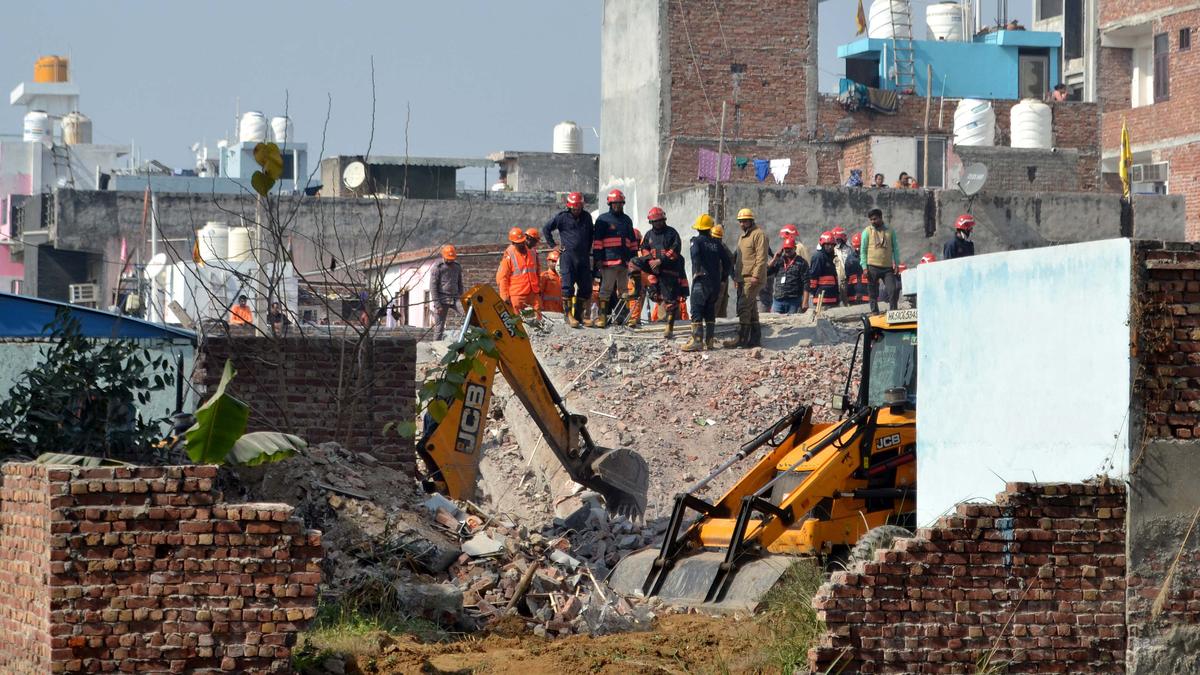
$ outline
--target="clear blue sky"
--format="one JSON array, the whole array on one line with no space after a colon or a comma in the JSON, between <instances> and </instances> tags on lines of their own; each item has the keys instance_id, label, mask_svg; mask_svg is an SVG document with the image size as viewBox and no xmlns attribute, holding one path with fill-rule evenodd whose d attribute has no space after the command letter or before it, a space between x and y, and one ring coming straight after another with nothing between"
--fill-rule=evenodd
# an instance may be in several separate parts
<instances>
[{"instance_id":1,"label":"clear blue sky","mask_svg":"<svg viewBox=\"0 0 1200 675\"><path fill-rule=\"evenodd\" d=\"M130 0L121 2L23 3L9 5L0 33L0 87L6 94L20 82L32 79L33 62L40 54L71 54L73 77L82 89L81 110L93 118L95 143L137 143L144 157L183 167L192 166L191 143L206 140L211 146L233 128L236 107L281 115L287 94L298 141L308 142L315 157L328 96L333 99L325 154L364 153L370 133L370 58L375 60L377 106L374 153L403 154L405 106L410 104L409 153L416 155L480 156L496 150L549 150L554 123L571 118L585 128L599 126L599 40L602 0L523 0L507 3L467 0L455 2L293 0L289 2L169 1ZM835 45L853 38L855 0L832 0L821 4L821 90L835 89L840 66ZM0 133L20 133L20 110L3 104L0 108ZM1013 0L1010 11L1028 23L1030 2ZM597 138L587 129L584 140L586 151L598 151ZM916 26L929 0L917 0Z\"/></svg>"}]
</instances>

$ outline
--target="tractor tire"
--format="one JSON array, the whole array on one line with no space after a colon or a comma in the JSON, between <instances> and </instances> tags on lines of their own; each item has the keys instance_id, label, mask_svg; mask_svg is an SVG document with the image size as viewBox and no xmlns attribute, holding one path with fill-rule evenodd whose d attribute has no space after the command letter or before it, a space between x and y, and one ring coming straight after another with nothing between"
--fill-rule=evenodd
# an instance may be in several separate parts
<instances>
[{"instance_id":1,"label":"tractor tire","mask_svg":"<svg viewBox=\"0 0 1200 675\"><path fill-rule=\"evenodd\" d=\"M879 550L889 548L896 540L910 538L914 536L912 532L902 527L895 525L883 525L870 530L860 538L848 555L848 566L858 562L869 562L874 560L875 552Z\"/></svg>"}]
</instances>

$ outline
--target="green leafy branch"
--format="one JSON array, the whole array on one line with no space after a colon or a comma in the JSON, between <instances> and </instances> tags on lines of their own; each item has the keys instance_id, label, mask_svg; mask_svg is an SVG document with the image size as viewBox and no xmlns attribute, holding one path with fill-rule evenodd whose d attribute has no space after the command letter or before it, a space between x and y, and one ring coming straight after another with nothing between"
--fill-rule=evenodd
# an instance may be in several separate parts
<instances>
[{"instance_id":1,"label":"green leafy branch","mask_svg":"<svg viewBox=\"0 0 1200 675\"><path fill-rule=\"evenodd\" d=\"M499 355L495 341L487 332L471 325L461 339L449 345L447 353L441 360L437 369L431 372L418 390L418 408L416 418L421 418L427 412L435 423L440 423L445 417L452 402L457 399L461 400L465 394L465 382L473 371L478 377L486 377L489 373L484 358L498 359ZM394 429L403 438L414 438L417 433L417 425L414 419L385 424L384 433Z\"/></svg>"}]
</instances>

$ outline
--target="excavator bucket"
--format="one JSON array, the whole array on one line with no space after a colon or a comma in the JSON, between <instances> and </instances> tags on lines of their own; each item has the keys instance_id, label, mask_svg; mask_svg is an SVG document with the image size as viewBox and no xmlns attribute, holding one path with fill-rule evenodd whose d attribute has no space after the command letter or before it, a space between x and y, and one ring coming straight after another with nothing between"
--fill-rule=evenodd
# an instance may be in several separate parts
<instances>
[{"instance_id":1,"label":"excavator bucket","mask_svg":"<svg viewBox=\"0 0 1200 675\"><path fill-rule=\"evenodd\" d=\"M668 573L656 595L671 605L702 608L706 611L751 613L757 610L770 590L792 565L802 559L785 555L769 555L740 564L721 600L705 601L718 575L725 556L725 551L705 551L688 556L676 561ZM659 550L647 548L627 556L615 567L608 580L611 586L620 593L631 595L644 595L644 581L650 576Z\"/></svg>"},{"instance_id":2,"label":"excavator bucket","mask_svg":"<svg viewBox=\"0 0 1200 675\"><path fill-rule=\"evenodd\" d=\"M623 515L635 520L641 517L646 508L649 477L648 464L642 456L628 449L607 450L600 447L600 455L591 463L590 470L593 477L584 482L586 486L600 493L605 499L608 511L615 515Z\"/></svg>"}]
</instances>

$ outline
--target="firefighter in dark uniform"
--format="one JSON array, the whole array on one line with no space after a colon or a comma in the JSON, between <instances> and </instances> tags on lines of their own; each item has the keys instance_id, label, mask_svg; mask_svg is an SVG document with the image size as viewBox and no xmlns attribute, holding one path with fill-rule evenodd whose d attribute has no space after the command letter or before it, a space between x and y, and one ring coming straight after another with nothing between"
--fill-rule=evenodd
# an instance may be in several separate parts
<instances>
[{"instance_id":1,"label":"firefighter in dark uniform","mask_svg":"<svg viewBox=\"0 0 1200 675\"><path fill-rule=\"evenodd\" d=\"M846 285L847 298L845 304L852 305L862 304L868 301L866 272L863 268L859 252L861 245L861 233L855 233L851 240L851 246L845 257Z\"/></svg>"},{"instance_id":2,"label":"firefighter in dark uniform","mask_svg":"<svg viewBox=\"0 0 1200 675\"><path fill-rule=\"evenodd\" d=\"M976 221L970 214L961 214L955 221L955 236L943 246L943 259L951 259L972 256L974 255L974 243L969 239Z\"/></svg>"},{"instance_id":3,"label":"firefighter in dark uniform","mask_svg":"<svg viewBox=\"0 0 1200 675\"><path fill-rule=\"evenodd\" d=\"M692 227L699 233L691 239L690 252L692 267L691 315L692 327L691 338L683 348L685 352L716 349L715 338L715 312L721 284L732 274L732 263L728 251L720 241L710 235L715 221L707 214L701 214Z\"/></svg>"},{"instance_id":4,"label":"firefighter in dark uniform","mask_svg":"<svg viewBox=\"0 0 1200 675\"><path fill-rule=\"evenodd\" d=\"M639 249L639 255L634 262L637 267L645 273L648 280L651 276L656 280L655 288L649 290L650 294L661 304L666 322L663 337L670 340L673 336L674 324L678 317L678 304L680 296L680 283L685 273L684 262L681 255L681 238L675 229L667 225L665 210L657 206L650 209L647 218L652 228L642 237Z\"/></svg>"},{"instance_id":5,"label":"firefighter in dark uniform","mask_svg":"<svg viewBox=\"0 0 1200 675\"><path fill-rule=\"evenodd\" d=\"M567 209L554 216L542 229L544 239L551 248L558 248L553 233L557 230L561 238L561 247L558 267L562 283L562 299L565 318L572 328L580 328L592 291L592 257L594 225L590 214L583 210L584 200L580 192L571 192L566 199Z\"/></svg>"},{"instance_id":6,"label":"firefighter in dark uniform","mask_svg":"<svg viewBox=\"0 0 1200 675\"><path fill-rule=\"evenodd\" d=\"M837 272L834 257L834 250L835 242L832 232L826 231L819 236L819 250L813 254L810 264L809 277L809 292L814 308L822 307L826 308L838 306L839 301L839 292Z\"/></svg>"}]
</instances>

